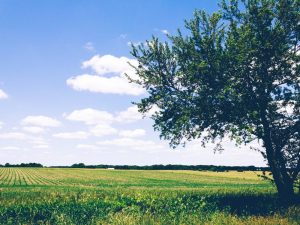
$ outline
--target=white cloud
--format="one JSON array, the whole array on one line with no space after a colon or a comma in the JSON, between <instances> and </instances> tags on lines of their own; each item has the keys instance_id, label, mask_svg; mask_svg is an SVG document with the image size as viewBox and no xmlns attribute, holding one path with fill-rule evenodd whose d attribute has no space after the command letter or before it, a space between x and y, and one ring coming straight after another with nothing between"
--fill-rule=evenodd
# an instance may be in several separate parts
<instances>
[{"instance_id":1,"label":"white cloud","mask_svg":"<svg viewBox=\"0 0 300 225\"><path fill-rule=\"evenodd\" d=\"M87 42L86 44L85 42L84 48L89 51L95 51L95 47L93 43L91 42Z\"/></svg>"},{"instance_id":2,"label":"white cloud","mask_svg":"<svg viewBox=\"0 0 300 225\"><path fill-rule=\"evenodd\" d=\"M59 133L53 134L53 137L64 139L84 139L88 138L89 134L89 133L82 131L78 131L76 132L69 132Z\"/></svg>"},{"instance_id":3,"label":"white cloud","mask_svg":"<svg viewBox=\"0 0 300 225\"><path fill-rule=\"evenodd\" d=\"M113 146L130 147L142 147L140 148L147 146L154 145L156 144L152 141L148 141L136 139L128 138L116 138L118 139L108 140L96 143L99 145L106 146Z\"/></svg>"},{"instance_id":4,"label":"white cloud","mask_svg":"<svg viewBox=\"0 0 300 225\"><path fill-rule=\"evenodd\" d=\"M30 144L31 143L35 145L46 145L47 143L47 142L43 137L37 136L33 138L30 140Z\"/></svg>"},{"instance_id":5,"label":"white cloud","mask_svg":"<svg viewBox=\"0 0 300 225\"><path fill-rule=\"evenodd\" d=\"M87 125L102 125L97 128L103 129L112 130L112 127L110 127L110 124L117 122L118 123L129 123L137 121L142 119L143 118L142 114L138 112L138 109L136 105L133 105L126 109L126 110L118 112L114 114L110 113L106 111L103 111L91 108L87 108L83 109L75 110L69 114L65 114L64 116L67 120L81 122L85 123ZM150 114L146 114L146 116L150 116L152 114L148 113ZM155 111L150 109L151 113Z\"/></svg>"},{"instance_id":6,"label":"white cloud","mask_svg":"<svg viewBox=\"0 0 300 225\"><path fill-rule=\"evenodd\" d=\"M8 97L8 96L1 88L0 90L0 99L7 99Z\"/></svg>"},{"instance_id":7,"label":"white cloud","mask_svg":"<svg viewBox=\"0 0 300 225\"><path fill-rule=\"evenodd\" d=\"M71 113L70 114L65 116L67 120L82 122L86 124L86 125L93 126L89 128L90 135L99 136L97 137L115 134L118 132L117 129L113 128L110 124L115 121L114 115L109 113L105 111L102 111L90 108L85 108L87 109L76 110Z\"/></svg>"},{"instance_id":8,"label":"white cloud","mask_svg":"<svg viewBox=\"0 0 300 225\"><path fill-rule=\"evenodd\" d=\"M146 131L142 129L136 129L134 130L124 130L119 132L119 135L123 137L132 138L140 137L145 135L146 133Z\"/></svg>"},{"instance_id":9,"label":"white cloud","mask_svg":"<svg viewBox=\"0 0 300 225\"><path fill-rule=\"evenodd\" d=\"M75 110L69 114L64 114L64 117L68 120L73 121L82 122L88 126L88 132L71 132L54 134L53 136L55 137L69 139L85 139L90 136L94 136L99 137L118 134L119 136L127 138L131 138L140 137L145 135L146 131L142 129L124 130L119 131L119 130L112 126L112 124L122 123L120 124L135 122L142 119L142 115L138 111L138 109L136 105L130 107L123 111L119 112L113 114L106 111L103 111L90 108Z\"/></svg>"},{"instance_id":10,"label":"white cloud","mask_svg":"<svg viewBox=\"0 0 300 225\"><path fill-rule=\"evenodd\" d=\"M80 144L79 144L75 146L77 147L75 148L82 149L92 149L93 150L98 149L100 148L94 145Z\"/></svg>"},{"instance_id":11,"label":"white cloud","mask_svg":"<svg viewBox=\"0 0 300 225\"><path fill-rule=\"evenodd\" d=\"M143 119L143 116L148 117L150 117L156 113L159 112L159 108L157 106L153 106L149 111L150 112L145 113L145 115L141 114L143 113L138 112L138 108L136 105L132 105L134 106L131 106L125 110L118 113L116 117L116 121L124 123L128 123L135 122L139 120Z\"/></svg>"},{"instance_id":12,"label":"white cloud","mask_svg":"<svg viewBox=\"0 0 300 225\"><path fill-rule=\"evenodd\" d=\"M27 126L23 127L23 130L30 133L35 134L37 134L45 132L45 129L41 127L31 126Z\"/></svg>"},{"instance_id":13,"label":"white cloud","mask_svg":"<svg viewBox=\"0 0 300 225\"><path fill-rule=\"evenodd\" d=\"M0 129L2 129L4 124L1 120L0 123Z\"/></svg>"},{"instance_id":14,"label":"white cloud","mask_svg":"<svg viewBox=\"0 0 300 225\"><path fill-rule=\"evenodd\" d=\"M143 118L142 114L138 112L138 107L135 105L130 107L127 110L119 112L116 118L116 119L118 122L122 122L127 123L134 122Z\"/></svg>"},{"instance_id":15,"label":"white cloud","mask_svg":"<svg viewBox=\"0 0 300 225\"><path fill-rule=\"evenodd\" d=\"M89 68L93 70L96 74L96 75L85 74L69 78L66 82L68 86L72 87L74 90L81 91L88 91L98 93L105 93L127 95L134 95L136 96L145 93L144 89L138 85L129 82L125 74L126 74L136 80L139 77L135 74L135 70L129 65L129 63L137 67L138 63L136 60L125 57L116 57L111 55L107 55L101 56L97 55L88 60L83 62L82 68ZM105 75L110 75L106 78Z\"/></svg>"},{"instance_id":16,"label":"white cloud","mask_svg":"<svg viewBox=\"0 0 300 225\"><path fill-rule=\"evenodd\" d=\"M151 116L155 115L155 114L160 112L160 108L156 105L153 105L152 107L146 114L147 117L151 117Z\"/></svg>"},{"instance_id":17,"label":"white cloud","mask_svg":"<svg viewBox=\"0 0 300 225\"><path fill-rule=\"evenodd\" d=\"M97 137L103 136L115 134L117 133L117 129L114 128L109 125L105 124L98 124L100 125L96 125L96 126L91 128L90 131L94 136L99 136Z\"/></svg>"},{"instance_id":18,"label":"white cloud","mask_svg":"<svg viewBox=\"0 0 300 225\"><path fill-rule=\"evenodd\" d=\"M65 118L72 121L82 122L89 126L89 133L94 136L98 136L99 137L109 135L118 134L123 137L139 137L144 135L145 131L141 129L131 130L124 130L120 132L115 128L110 125L113 123L130 123L142 119L142 115L137 111L137 106L132 106L127 109L118 113L112 114L106 111L103 111L90 108L75 110L69 114L64 115Z\"/></svg>"},{"instance_id":19,"label":"white cloud","mask_svg":"<svg viewBox=\"0 0 300 225\"><path fill-rule=\"evenodd\" d=\"M58 120L45 116L28 116L21 121L22 125L36 126L43 127L57 127L61 125L61 124Z\"/></svg>"},{"instance_id":20,"label":"white cloud","mask_svg":"<svg viewBox=\"0 0 300 225\"><path fill-rule=\"evenodd\" d=\"M33 146L33 148L38 149L45 149L49 148L49 145L45 144L40 144L42 145L37 145Z\"/></svg>"},{"instance_id":21,"label":"white cloud","mask_svg":"<svg viewBox=\"0 0 300 225\"><path fill-rule=\"evenodd\" d=\"M0 139L9 139L22 140L26 139L27 136L23 133L17 132L10 132L6 133L1 133L0 135Z\"/></svg>"},{"instance_id":22,"label":"white cloud","mask_svg":"<svg viewBox=\"0 0 300 225\"><path fill-rule=\"evenodd\" d=\"M87 109L76 110L74 111L70 114L66 116L66 119L73 121L83 122L88 125L106 124L111 123L114 119L113 115L105 111L102 111L90 108L85 108Z\"/></svg>"},{"instance_id":23,"label":"white cloud","mask_svg":"<svg viewBox=\"0 0 300 225\"><path fill-rule=\"evenodd\" d=\"M130 83L129 82L125 77L116 76L108 78L95 75L83 74L85 75L81 75L74 77L72 77L67 80L67 85L78 91L88 91L96 93L120 94L133 95L135 96L140 95L144 93L144 89L134 84Z\"/></svg>"},{"instance_id":24,"label":"white cloud","mask_svg":"<svg viewBox=\"0 0 300 225\"><path fill-rule=\"evenodd\" d=\"M16 146L3 146L5 147L1 147L0 149L3 150L20 150L20 148Z\"/></svg>"},{"instance_id":25,"label":"white cloud","mask_svg":"<svg viewBox=\"0 0 300 225\"><path fill-rule=\"evenodd\" d=\"M124 152L129 153L133 151L140 151L150 153L158 152L162 151L165 147L162 145L149 140L144 140L133 138L117 138L115 139L102 141L97 143L99 146L113 149L119 152Z\"/></svg>"},{"instance_id":26,"label":"white cloud","mask_svg":"<svg viewBox=\"0 0 300 225\"><path fill-rule=\"evenodd\" d=\"M169 33L169 31L165 29L162 29L161 32L166 35L170 34Z\"/></svg>"},{"instance_id":27,"label":"white cloud","mask_svg":"<svg viewBox=\"0 0 300 225\"><path fill-rule=\"evenodd\" d=\"M83 62L82 67L85 68L90 68L95 71L98 75L102 75L114 73L117 74L121 74L125 72L131 71L134 69L128 64L137 65L137 61L133 59L130 59L126 57L117 57L110 55L106 55L102 56L98 55L96 55L89 60Z\"/></svg>"}]
</instances>

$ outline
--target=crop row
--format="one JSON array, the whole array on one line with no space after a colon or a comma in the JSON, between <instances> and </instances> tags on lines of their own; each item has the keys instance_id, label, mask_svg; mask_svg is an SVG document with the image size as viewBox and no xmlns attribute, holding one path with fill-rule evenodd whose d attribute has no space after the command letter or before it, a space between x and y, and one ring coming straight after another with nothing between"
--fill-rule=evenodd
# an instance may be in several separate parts
<instances>
[{"instance_id":1,"label":"crop row","mask_svg":"<svg viewBox=\"0 0 300 225\"><path fill-rule=\"evenodd\" d=\"M38 185L60 185L60 182L56 181L53 177L48 177L46 176L37 169L27 168L0 168L0 186L17 186Z\"/></svg>"}]
</instances>

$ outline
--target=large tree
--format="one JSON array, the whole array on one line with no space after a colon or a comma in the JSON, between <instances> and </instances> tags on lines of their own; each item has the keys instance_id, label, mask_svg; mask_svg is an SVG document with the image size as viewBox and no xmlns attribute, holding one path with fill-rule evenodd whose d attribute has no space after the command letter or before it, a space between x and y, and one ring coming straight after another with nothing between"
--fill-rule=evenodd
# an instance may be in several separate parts
<instances>
[{"instance_id":1,"label":"large tree","mask_svg":"<svg viewBox=\"0 0 300 225\"><path fill-rule=\"evenodd\" d=\"M148 92L147 96L137 103L140 112L145 113L154 107L159 108L153 116L155 129L159 131L161 138L169 140L172 148L193 139L201 138L204 142L222 140L226 135L239 144L260 140L262 144L261 152L266 159L272 173L274 182L281 198L291 200L294 195L294 186L299 176L300 166L300 93L299 61L300 51L299 39L300 31L300 0L222 0L220 4L220 11L209 15L203 11L196 11L193 18L186 22L185 36L180 30L174 35L168 35L168 41L161 42L155 37L145 43L138 46L132 46L131 54L137 59L139 65L135 67L138 79L130 78L132 82L142 85Z\"/></svg>"}]
</instances>

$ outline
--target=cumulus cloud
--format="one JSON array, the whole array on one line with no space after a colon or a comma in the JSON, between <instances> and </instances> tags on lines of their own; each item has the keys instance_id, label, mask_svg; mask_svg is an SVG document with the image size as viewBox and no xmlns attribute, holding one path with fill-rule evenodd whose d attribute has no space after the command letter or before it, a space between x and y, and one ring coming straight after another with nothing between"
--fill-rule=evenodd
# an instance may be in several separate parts
<instances>
[{"instance_id":1,"label":"cumulus cloud","mask_svg":"<svg viewBox=\"0 0 300 225\"><path fill-rule=\"evenodd\" d=\"M90 132L95 136L102 137L100 136L112 135L117 133L117 129L114 128L109 125L105 124L99 124L94 127L90 128Z\"/></svg>"},{"instance_id":2,"label":"cumulus cloud","mask_svg":"<svg viewBox=\"0 0 300 225\"><path fill-rule=\"evenodd\" d=\"M45 149L49 148L49 145L45 144L40 144L42 145L37 145L33 146L33 148L38 149Z\"/></svg>"},{"instance_id":3,"label":"cumulus cloud","mask_svg":"<svg viewBox=\"0 0 300 225\"><path fill-rule=\"evenodd\" d=\"M27 126L23 127L23 130L30 133L35 134L37 134L45 132L45 129L41 127L31 126Z\"/></svg>"},{"instance_id":4,"label":"cumulus cloud","mask_svg":"<svg viewBox=\"0 0 300 225\"><path fill-rule=\"evenodd\" d=\"M117 57L110 55L105 55L103 56L97 55L88 60L83 62L82 68L86 69L90 69L97 74L92 75L90 74L85 74L69 78L66 82L68 86L78 91L88 91L98 93L105 93L127 95L140 95L146 92L145 90L136 84L130 83L125 75L126 74L134 79L138 78L133 68L129 64L129 63L137 67L138 62L136 60L125 57Z\"/></svg>"},{"instance_id":5,"label":"cumulus cloud","mask_svg":"<svg viewBox=\"0 0 300 225\"><path fill-rule=\"evenodd\" d=\"M134 105L135 106L130 106L130 107L123 111L118 112L114 114L110 113L106 111L98 110L91 108L82 109L76 110L67 115L65 115L65 118L71 121L76 121L85 123L87 125L106 125L110 124L114 122L123 123L129 123L137 121L143 118L143 116L138 112L138 108ZM106 127L104 128L108 128L110 127Z\"/></svg>"},{"instance_id":6,"label":"cumulus cloud","mask_svg":"<svg viewBox=\"0 0 300 225\"><path fill-rule=\"evenodd\" d=\"M153 145L155 145L156 144L152 141L146 140L142 140L130 138L117 138L117 139L102 141L103 142L99 142L96 144L103 146L113 146L130 147L143 147Z\"/></svg>"},{"instance_id":7,"label":"cumulus cloud","mask_svg":"<svg viewBox=\"0 0 300 225\"><path fill-rule=\"evenodd\" d=\"M119 132L119 135L123 137L130 138L134 138L144 136L146 133L146 131L142 129L136 129L134 130L123 130Z\"/></svg>"},{"instance_id":8,"label":"cumulus cloud","mask_svg":"<svg viewBox=\"0 0 300 225\"><path fill-rule=\"evenodd\" d=\"M22 140L26 139L27 136L23 133L19 132L9 132L7 133L0 133L0 139L9 139Z\"/></svg>"},{"instance_id":9,"label":"cumulus cloud","mask_svg":"<svg viewBox=\"0 0 300 225\"><path fill-rule=\"evenodd\" d=\"M156 152L161 150L165 147L162 145L161 145L149 140L144 140L133 138L117 138L115 139L102 141L97 143L99 146L104 147L113 147L122 151L125 150L135 150L147 152L151 153L152 152Z\"/></svg>"},{"instance_id":10,"label":"cumulus cloud","mask_svg":"<svg viewBox=\"0 0 300 225\"><path fill-rule=\"evenodd\" d=\"M90 149L95 150L100 148L94 145L83 144L79 144L75 146L77 147L75 148L82 149Z\"/></svg>"},{"instance_id":11,"label":"cumulus cloud","mask_svg":"<svg viewBox=\"0 0 300 225\"><path fill-rule=\"evenodd\" d=\"M155 115L155 114L160 112L160 108L156 105L153 105L152 107L146 114L147 117L151 117L151 116Z\"/></svg>"},{"instance_id":12,"label":"cumulus cloud","mask_svg":"<svg viewBox=\"0 0 300 225\"><path fill-rule=\"evenodd\" d=\"M87 109L82 109L73 111L73 112L68 115L65 115L66 119L73 121L82 122L89 126L90 126L89 131L90 134L94 136L99 136L97 137L115 134L117 133L117 129L113 128L110 124L115 121L114 115L105 111L98 110L90 108L85 108Z\"/></svg>"},{"instance_id":13,"label":"cumulus cloud","mask_svg":"<svg viewBox=\"0 0 300 225\"><path fill-rule=\"evenodd\" d=\"M5 147L1 147L0 149L3 150L20 150L20 148L16 146L3 146Z\"/></svg>"},{"instance_id":14,"label":"cumulus cloud","mask_svg":"<svg viewBox=\"0 0 300 225\"><path fill-rule=\"evenodd\" d=\"M48 142L42 137L38 137L34 138L34 139L30 141L30 143L37 146L40 145L48 145Z\"/></svg>"},{"instance_id":15,"label":"cumulus cloud","mask_svg":"<svg viewBox=\"0 0 300 225\"><path fill-rule=\"evenodd\" d=\"M42 137L34 135L29 135L25 133L19 132L8 132L6 133L0 133L0 139L9 140L15 140L20 141L24 143L27 142L33 145L34 146L48 145L47 141Z\"/></svg>"},{"instance_id":16,"label":"cumulus cloud","mask_svg":"<svg viewBox=\"0 0 300 225\"><path fill-rule=\"evenodd\" d=\"M142 117L141 113L138 112L138 107L135 105L128 108L124 111L119 112L117 115L116 120L119 122L129 123L132 122L142 119Z\"/></svg>"},{"instance_id":17,"label":"cumulus cloud","mask_svg":"<svg viewBox=\"0 0 300 225\"><path fill-rule=\"evenodd\" d=\"M87 139L89 135L89 133L82 131L78 131L76 132L66 132L53 134L53 137L64 139Z\"/></svg>"},{"instance_id":18,"label":"cumulus cloud","mask_svg":"<svg viewBox=\"0 0 300 225\"><path fill-rule=\"evenodd\" d=\"M81 122L87 125L89 130L87 131L90 136L95 136L99 137L111 135L118 134L123 137L140 137L145 135L145 130L140 129L119 131L111 125L118 124L131 123L142 119L142 115L137 111L137 106L132 106L127 109L123 111L119 112L113 114L106 111L98 110L90 108L75 110L69 114L65 114L64 116L67 120ZM55 137L67 138L71 136L74 137L74 134L77 138L76 132L71 134L69 133L65 133L55 134ZM86 139L88 135L86 135L85 137Z\"/></svg>"},{"instance_id":19,"label":"cumulus cloud","mask_svg":"<svg viewBox=\"0 0 300 225\"><path fill-rule=\"evenodd\" d=\"M84 74L79 76L69 78L67 81L67 85L78 91L88 91L96 93L100 93L119 94L133 95L135 96L140 95L144 93L144 90L138 86L128 82L127 78L118 76L110 77L103 77L95 75Z\"/></svg>"},{"instance_id":20,"label":"cumulus cloud","mask_svg":"<svg viewBox=\"0 0 300 225\"><path fill-rule=\"evenodd\" d=\"M34 126L43 127L58 127L62 124L57 120L46 116L28 116L22 120L21 124L24 125Z\"/></svg>"},{"instance_id":21,"label":"cumulus cloud","mask_svg":"<svg viewBox=\"0 0 300 225\"><path fill-rule=\"evenodd\" d=\"M1 88L0 90L0 99L7 99L8 97L8 96Z\"/></svg>"},{"instance_id":22,"label":"cumulus cloud","mask_svg":"<svg viewBox=\"0 0 300 225\"><path fill-rule=\"evenodd\" d=\"M142 119L144 117L142 116L149 117L150 117L154 115L154 114L159 112L159 108L156 106L154 106L146 113L144 115L138 111L138 107L136 105L132 105L134 106L131 106L125 110L118 113L116 117L116 121L120 122L127 123L135 122Z\"/></svg>"},{"instance_id":23,"label":"cumulus cloud","mask_svg":"<svg viewBox=\"0 0 300 225\"><path fill-rule=\"evenodd\" d=\"M66 116L66 119L73 121L83 122L88 125L92 125L103 124L111 123L114 119L113 115L105 111L102 111L90 108L85 108L87 109L82 109L73 111L72 113Z\"/></svg>"},{"instance_id":24,"label":"cumulus cloud","mask_svg":"<svg viewBox=\"0 0 300 225\"><path fill-rule=\"evenodd\" d=\"M133 129L131 130L127 129L120 131L111 125L116 124L131 123L142 119L142 115L138 111L136 106L132 106L123 111L119 112L113 114L106 111L103 111L90 108L75 110L69 114L64 115L67 120L81 122L87 125L89 128L88 132L81 133L79 132L54 134L53 136L56 137L68 139L84 139L90 136L94 136L99 137L113 135L117 134L124 139L128 145L128 139L130 139L144 136L146 133L146 131L142 129ZM117 140L123 140L122 138ZM105 143L108 144L108 142Z\"/></svg>"},{"instance_id":25,"label":"cumulus cloud","mask_svg":"<svg viewBox=\"0 0 300 225\"><path fill-rule=\"evenodd\" d=\"M114 73L117 74L121 74L128 71L132 71L133 70L129 63L133 65L137 65L137 61L133 59L130 59L126 57L117 57L110 55L106 55L102 56L98 55L96 55L89 60L83 62L82 67L85 68L90 68L95 71L98 75L102 75Z\"/></svg>"}]
</instances>

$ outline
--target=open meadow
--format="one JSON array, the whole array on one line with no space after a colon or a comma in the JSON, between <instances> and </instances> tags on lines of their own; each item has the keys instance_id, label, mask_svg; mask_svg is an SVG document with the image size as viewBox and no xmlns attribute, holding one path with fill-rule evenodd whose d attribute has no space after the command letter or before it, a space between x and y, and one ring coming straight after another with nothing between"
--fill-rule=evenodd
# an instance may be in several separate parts
<instances>
[{"instance_id":1,"label":"open meadow","mask_svg":"<svg viewBox=\"0 0 300 225\"><path fill-rule=\"evenodd\" d=\"M149 1L61 0L0 0L0 225L300 225L300 0L153 0Z\"/></svg>"},{"instance_id":2,"label":"open meadow","mask_svg":"<svg viewBox=\"0 0 300 225\"><path fill-rule=\"evenodd\" d=\"M275 195L276 191L272 185L259 177L257 172L234 172L181 171L113 170L89 169L46 168L0 168L0 224L7 224L300 224L300 209L296 207L283 208L279 204Z\"/></svg>"}]
</instances>

